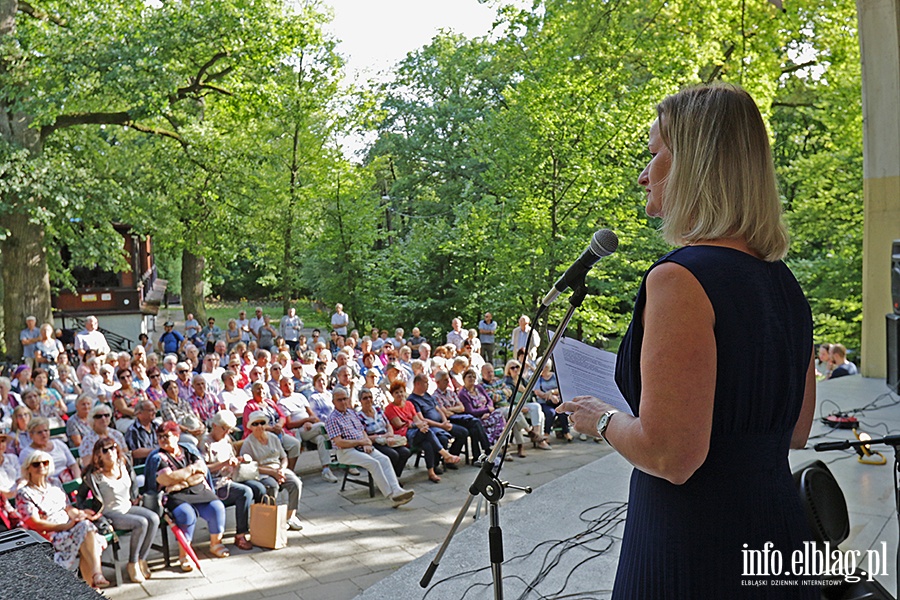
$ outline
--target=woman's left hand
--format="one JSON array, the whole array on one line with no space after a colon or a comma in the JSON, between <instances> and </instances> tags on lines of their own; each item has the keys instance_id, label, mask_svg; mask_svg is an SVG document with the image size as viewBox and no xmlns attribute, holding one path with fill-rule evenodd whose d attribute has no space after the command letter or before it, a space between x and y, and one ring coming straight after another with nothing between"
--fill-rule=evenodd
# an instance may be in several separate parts
<instances>
[{"instance_id":1,"label":"woman's left hand","mask_svg":"<svg viewBox=\"0 0 900 600\"><path fill-rule=\"evenodd\" d=\"M578 396L571 401L562 403L556 407L556 413L571 413L568 418L571 425L578 432L594 437L598 437L597 425L603 414L610 410L614 410L613 406L595 397L589 396Z\"/></svg>"}]
</instances>

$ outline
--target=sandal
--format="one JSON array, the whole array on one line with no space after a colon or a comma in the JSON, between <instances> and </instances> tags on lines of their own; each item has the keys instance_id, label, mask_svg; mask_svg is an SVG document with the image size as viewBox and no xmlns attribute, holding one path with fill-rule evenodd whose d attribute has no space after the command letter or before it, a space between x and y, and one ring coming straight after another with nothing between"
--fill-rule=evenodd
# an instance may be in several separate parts
<instances>
[{"instance_id":1,"label":"sandal","mask_svg":"<svg viewBox=\"0 0 900 600\"><path fill-rule=\"evenodd\" d=\"M230 556L230 553L225 546L221 543L215 545L210 547L210 553L217 558L225 558Z\"/></svg>"},{"instance_id":2,"label":"sandal","mask_svg":"<svg viewBox=\"0 0 900 600\"><path fill-rule=\"evenodd\" d=\"M534 446L536 449L547 450L552 450L552 446L545 440L547 439L542 439L538 442L534 442Z\"/></svg>"},{"instance_id":3,"label":"sandal","mask_svg":"<svg viewBox=\"0 0 900 600\"><path fill-rule=\"evenodd\" d=\"M92 578L91 588L99 589L103 589L108 587L112 584L104 577L102 573L95 573Z\"/></svg>"},{"instance_id":4,"label":"sandal","mask_svg":"<svg viewBox=\"0 0 900 600\"><path fill-rule=\"evenodd\" d=\"M235 541L235 546L242 550L251 550L253 547L252 543L244 536L236 536Z\"/></svg>"},{"instance_id":5,"label":"sandal","mask_svg":"<svg viewBox=\"0 0 900 600\"><path fill-rule=\"evenodd\" d=\"M181 570L184 572L190 572L194 570L194 565L191 559L185 557L181 558L179 562Z\"/></svg>"},{"instance_id":6,"label":"sandal","mask_svg":"<svg viewBox=\"0 0 900 600\"><path fill-rule=\"evenodd\" d=\"M441 480L441 478L439 476L435 475L429 475L428 477L431 482L435 483L439 483Z\"/></svg>"},{"instance_id":7,"label":"sandal","mask_svg":"<svg viewBox=\"0 0 900 600\"><path fill-rule=\"evenodd\" d=\"M443 457L443 462L447 465L454 465L460 462L461 458L460 456L456 456L451 454L447 454L449 455Z\"/></svg>"}]
</instances>

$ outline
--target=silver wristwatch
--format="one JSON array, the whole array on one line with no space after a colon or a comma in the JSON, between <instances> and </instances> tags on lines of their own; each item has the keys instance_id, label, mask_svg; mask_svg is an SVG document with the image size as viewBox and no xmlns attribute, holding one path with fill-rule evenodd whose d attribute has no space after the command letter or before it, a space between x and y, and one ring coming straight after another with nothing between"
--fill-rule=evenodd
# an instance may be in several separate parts
<instances>
[{"instance_id":1,"label":"silver wristwatch","mask_svg":"<svg viewBox=\"0 0 900 600\"><path fill-rule=\"evenodd\" d=\"M597 427L597 431L600 437L605 441L609 443L606 439L605 434L610 422L613 415L619 411L613 410L609 410L602 415L598 422Z\"/></svg>"}]
</instances>

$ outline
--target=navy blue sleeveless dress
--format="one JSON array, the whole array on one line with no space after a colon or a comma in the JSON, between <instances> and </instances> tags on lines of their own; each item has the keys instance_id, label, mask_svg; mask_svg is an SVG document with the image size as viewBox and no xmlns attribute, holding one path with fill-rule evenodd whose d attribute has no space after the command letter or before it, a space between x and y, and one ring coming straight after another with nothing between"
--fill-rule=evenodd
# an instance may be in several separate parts
<instances>
[{"instance_id":1,"label":"navy blue sleeveless dress","mask_svg":"<svg viewBox=\"0 0 900 600\"><path fill-rule=\"evenodd\" d=\"M612 599L730 600L748 598L818 598L819 588L805 585L785 587L771 580L760 586L746 585L753 577L745 576L742 549L761 550L768 541L781 553L785 570L790 570L792 552L811 539L787 459L790 439L802 405L806 375L812 353L812 324L810 308L797 282L783 262L768 263L735 249L710 246L689 246L671 252L655 263L674 262L687 268L701 284L714 308L717 369L711 438L708 458L685 484L678 486L635 469L631 476L628 514ZM637 296L633 318L617 356L616 382L635 414L639 417L641 392L640 360L643 335L642 315L646 301L646 274ZM775 578L782 581L795 578L783 575Z\"/></svg>"}]
</instances>

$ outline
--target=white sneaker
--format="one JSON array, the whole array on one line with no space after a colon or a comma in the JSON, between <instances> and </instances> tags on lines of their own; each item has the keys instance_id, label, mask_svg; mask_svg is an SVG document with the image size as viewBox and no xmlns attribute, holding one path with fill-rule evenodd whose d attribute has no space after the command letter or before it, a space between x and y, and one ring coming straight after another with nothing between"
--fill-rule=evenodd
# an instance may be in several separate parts
<instances>
[{"instance_id":1,"label":"white sneaker","mask_svg":"<svg viewBox=\"0 0 900 600\"><path fill-rule=\"evenodd\" d=\"M411 501L413 497L415 492L411 490L401 490L401 491L393 495L391 498L394 503L394 507L398 507Z\"/></svg>"},{"instance_id":2,"label":"white sneaker","mask_svg":"<svg viewBox=\"0 0 900 600\"><path fill-rule=\"evenodd\" d=\"M579 435L579 440L582 441L587 441L588 438L587 435L582 433L582 434Z\"/></svg>"},{"instance_id":3,"label":"white sneaker","mask_svg":"<svg viewBox=\"0 0 900 600\"><path fill-rule=\"evenodd\" d=\"M325 481L333 483L338 483L338 478L332 473L330 469L326 467L322 471L322 477Z\"/></svg>"},{"instance_id":4,"label":"white sneaker","mask_svg":"<svg viewBox=\"0 0 900 600\"><path fill-rule=\"evenodd\" d=\"M299 531L303 529L303 526L298 517L294 515L287 521L287 525L289 530L295 531Z\"/></svg>"}]
</instances>

